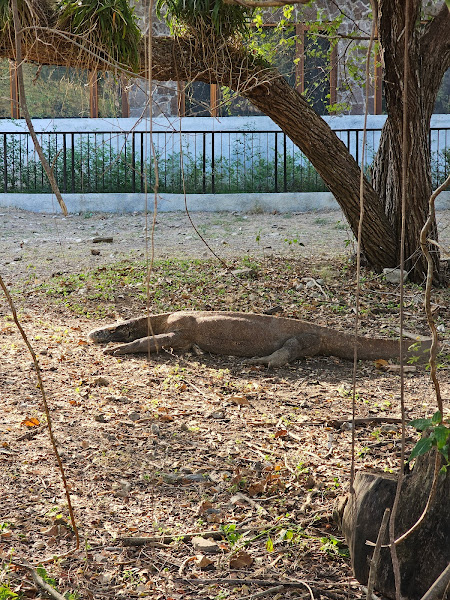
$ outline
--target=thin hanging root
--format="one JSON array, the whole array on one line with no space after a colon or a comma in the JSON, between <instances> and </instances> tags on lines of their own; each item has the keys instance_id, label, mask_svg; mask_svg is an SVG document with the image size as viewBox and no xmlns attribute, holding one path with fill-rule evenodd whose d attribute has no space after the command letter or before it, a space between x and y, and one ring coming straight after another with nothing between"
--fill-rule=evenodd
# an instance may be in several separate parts
<instances>
[{"instance_id":1,"label":"thin hanging root","mask_svg":"<svg viewBox=\"0 0 450 600\"><path fill-rule=\"evenodd\" d=\"M44 385L38 360L25 332L20 323L14 303L1 275L0 276L0 285L6 297L8 303L10 307L13 318L16 325L32 358L35 369L38 382L38 387L41 392L42 400L47 422L47 426L49 433L50 439L53 449L60 470L68 506L71 523L76 539L76 548L63 555L64 557L69 555L80 548L79 532L76 523L68 486L61 458L57 448L57 444L53 432L51 415L48 405ZM61 556L55 556L46 561L40 561L40 564L53 561L63 557Z\"/></svg>"}]
</instances>

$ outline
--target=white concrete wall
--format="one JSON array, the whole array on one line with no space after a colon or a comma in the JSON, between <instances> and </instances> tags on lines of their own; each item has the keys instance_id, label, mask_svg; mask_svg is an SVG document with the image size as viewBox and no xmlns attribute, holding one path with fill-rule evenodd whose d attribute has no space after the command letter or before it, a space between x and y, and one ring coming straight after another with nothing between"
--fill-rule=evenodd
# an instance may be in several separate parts
<instances>
[{"instance_id":1,"label":"white concrete wall","mask_svg":"<svg viewBox=\"0 0 450 600\"><path fill-rule=\"evenodd\" d=\"M159 117L153 119L153 131L157 132L222 131L226 130L253 131L257 130L280 131L279 127L268 117L263 116L257 117L224 117L220 118L204 117ZM130 118L112 119L34 119L33 124L36 130L40 132L56 131L61 132L108 132L149 131L150 123L148 119L138 120ZM363 115L343 115L339 116L327 116L323 117L333 130L354 129L362 129L364 120ZM20 120L0 119L0 133L7 132L27 132L25 120ZM386 115L369 115L367 129L381 129L386 119ZM450 115L441 114L432 116L431 127L450 127Z\"/></svg>"},{"instance_id":2,"label":"white concrete wall","mask_svg":"<svg viewBox=\"0 0 450 600\"><path fill-rule=\"evenodd\" d=\"M303 193L214 194L186 194L186 202L188 209L192 212L200 211L205 212L268 212L291 213L312 212L328 210L338 210L339 206L330 192ZM153 195L149 194L146 203L145 194L62 194L69 213L79 213L100 212L121 213L144 212L147 205L149 211L153 211ZM0 207L12 207L38 213L59 213L60 209L55 197L50 194L0 194ZM158 198L158 212L173 212L186 210L184 196L180 194L160 194ZM436 206L438 210L450 209L450 192L442 192L438 198Z\"/></svg>"},{"instance_id":3,"label":"white concrete wall","mask_svg":"<svg viewBox=\"0 0 450 600\"><path fill-rule=\"evenodd\" d=\"M317 193L300 193L222 194L218 195L202 194L187 196L188 207L194 211L260 211L299 212L337 208L337 204L329 192ZM152 131L172 134L168 152L179 152L180 142L179 132L184 133L183 139L188 140L183 146L189 148L190 132L212 131L216 132L233 130L237 132L266 131L281 131L269 117L228 117L219 119L204 117L171 118L167 117L153 118ZM117 144L122 144L124 139L123 134L130 131L148 132L150 125L148 120L136 121L131 119L35 119L33 123L37 132L84 132L113 133ZM70 212L131 212L144 210L146 200L142 194L118 194L64 194L64 198ZM58 212L59 208L51 194L28 194L14 193L0 195L0 207L15 207L36 212ZM350 116L324 117L333 130L357 130L363 128L363 116ZM180 194L162 194L159 198L159 210L164 211L184 210L184 197ZM0 133L27 132L26 123L22 120L0 120ZM450 127L450 115L434 115L430 126L443 128ZM382 115L371 115L368 119L368 129L381 129L386 117ZM439 196L438 208L450 208L450 191ZM433 140L442 149L449 140L448 136ZM294 147L291 142L287 152L293 151ZM261 149L266 142L263 138L260 143ZM350 149L355 152L355 140ZM344 140L347 134L343 134Z\"/></svg>"}]
</instances>

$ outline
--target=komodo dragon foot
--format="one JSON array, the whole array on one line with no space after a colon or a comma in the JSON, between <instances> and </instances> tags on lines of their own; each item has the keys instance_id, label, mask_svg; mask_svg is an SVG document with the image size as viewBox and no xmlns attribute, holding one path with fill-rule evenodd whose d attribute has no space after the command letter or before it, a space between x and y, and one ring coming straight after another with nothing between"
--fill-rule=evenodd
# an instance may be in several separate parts
<instances>
[{"instance_id":1,"label":"komodo dragon foot","mask_svg":"<svg viewBox=\"0 0 450 600\"><path fill-rule=\"evenodd\" d=\"M285 365L299 358L307 356L313 356L319 353L320 349L320 339L314 335L303 335L299 338L294 337L287 340L282 347L271 354L263 357L256 357L243 361L247 364L258 365L265 365L271 368L277 368Z\"/></svg>"},{"instance_id":2,"label":"komodo dragon foot","mask_svg":"<svg viewBox=\"0 0 450 600\"><path fill-rule=\"evenodd\" d=\"M114 346L103 350L104 354L116 356L128 354L143 353L155 354L166 348L177 350L187 350L192 345L186 339L185 334L179 331L172 332L139 338L131 342Z\"/></svg>"}]
</instances>

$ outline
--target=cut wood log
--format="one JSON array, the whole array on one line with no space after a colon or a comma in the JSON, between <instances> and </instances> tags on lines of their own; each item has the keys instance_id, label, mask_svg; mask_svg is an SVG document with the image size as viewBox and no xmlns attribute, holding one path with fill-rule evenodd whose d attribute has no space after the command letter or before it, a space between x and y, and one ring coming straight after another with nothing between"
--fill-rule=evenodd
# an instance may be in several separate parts
<instances>
[{"instance_id":1,"label":"cut wood log","mask_svg":"<svg viewBox=\"0 0 450 600\"><path fill-rule=\"evenodd\" d=\"M420 600L450 562L450 471L438 475L437 492L421 525L396 546L401 574L401 596L406 600ZM366 586L368 581L370 562L375 546L366 543L375 542L385 509L392 507L396 491L397 479L394 475L384 473L360 472L355 476L354 487L355 493L347 497L338 509L336 515L349 546L353 569L356 579ZM435 449L418 458L412 472L404 477L399 505L395 521L395 530L397 539L411 528L420 517L426 505L433 478L435 463ZM390 551L389 547L382 547L375 575L374 585L376 590L388 598L395 598L395 585ZM383 543L388 545L387 533Z\"/></svg>"}]
</instances>

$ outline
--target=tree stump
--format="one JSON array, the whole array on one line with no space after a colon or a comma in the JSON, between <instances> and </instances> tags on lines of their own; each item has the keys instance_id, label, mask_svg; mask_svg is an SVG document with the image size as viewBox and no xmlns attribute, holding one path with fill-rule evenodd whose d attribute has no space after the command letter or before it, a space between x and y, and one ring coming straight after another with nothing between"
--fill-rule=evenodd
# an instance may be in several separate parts
<instances>
[{"instance_id":1,"label":"tree stump","mask_svg":"<svg viewBox=\"0 0 450 600\"><path fill-rule=\"evenodd\" d=\"M397 545L397 551L401 576L401 597L408 600L419 600L444 570L450 562L450 470L445 474L439 474L437 489L433 502L424 520L416 531ZM360 472L355 477L354 485L355 495L348 495L337 512L337 518L349 546L353 570L357 581L367 585L371 560L374 548L366 544L367 540L375 544L385 508L392 508L397 486L397 477L386 473ZM399 505L395 521L395 537L398 538L411 528L420 517L426 505L433 478L436 450L434 449L417 459L413 471L404 477ZM395 586L390 549L382 548L379 562L375 572L375 589L388 598L395 598ZM382 544L389 543L387 531Z\"/></svg>"}]
</instances>

